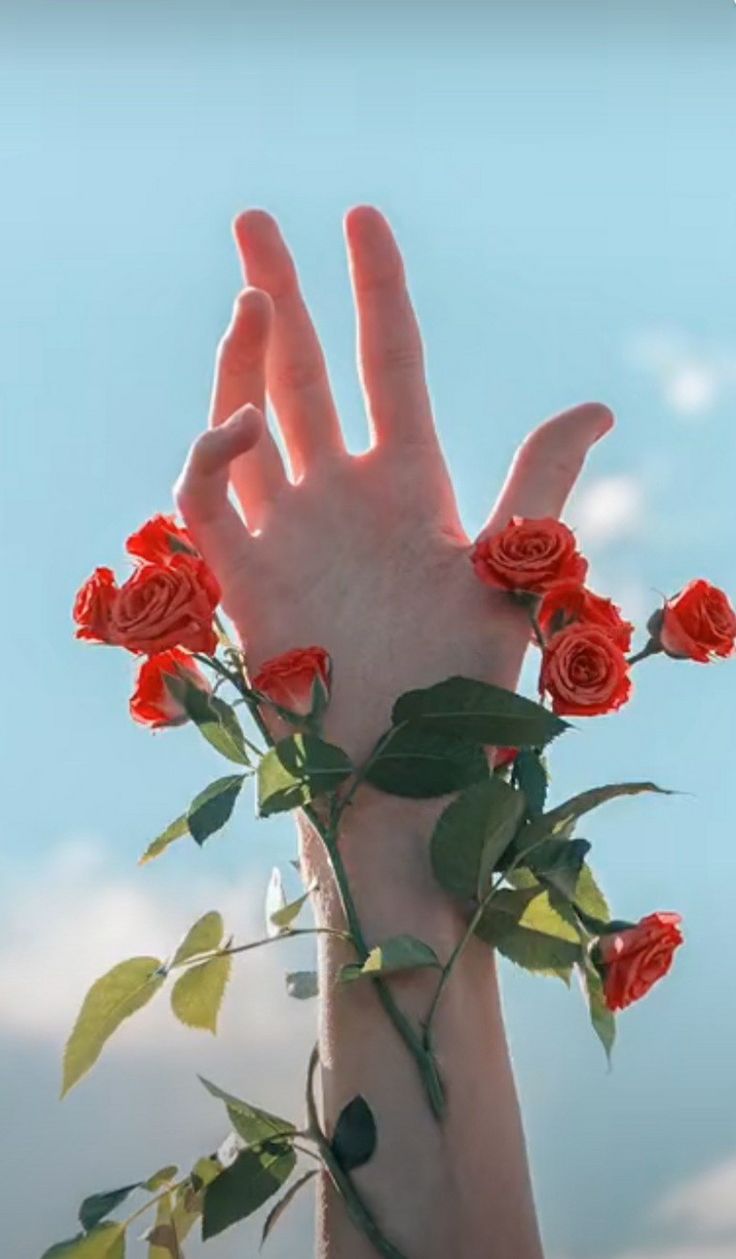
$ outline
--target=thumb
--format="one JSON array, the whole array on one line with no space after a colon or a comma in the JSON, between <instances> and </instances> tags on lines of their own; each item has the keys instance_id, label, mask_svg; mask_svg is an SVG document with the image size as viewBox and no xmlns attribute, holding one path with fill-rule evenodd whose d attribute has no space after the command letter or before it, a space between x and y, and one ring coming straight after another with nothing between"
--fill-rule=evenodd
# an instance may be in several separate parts
<instances>
[{"instance_id":1,"label":"thumb","mask_svg":"<svg viewBox=\"0 0 736 1259\"><path fill-rule=\"evenodd\" d=\"M502 529L514 515L536 518L559 516L582 468L589 450L614 425L614 417L609 408L599 403L584 403L560 414L542 424L528 436L516 452L504 485L486 523L479 536L479 540Z\"/></svg>"}]
</instances>

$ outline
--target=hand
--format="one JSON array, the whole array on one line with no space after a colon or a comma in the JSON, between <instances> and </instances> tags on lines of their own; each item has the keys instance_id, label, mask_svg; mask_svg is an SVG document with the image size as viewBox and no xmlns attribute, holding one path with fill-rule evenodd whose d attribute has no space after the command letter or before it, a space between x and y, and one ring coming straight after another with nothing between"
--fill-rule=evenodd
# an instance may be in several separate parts
<instances>
[{"instance_id":1,"label":"hand","mask_svg":"<svg viewBox=\"0 0 736 1259\"><path fill-rule=\"evenodd\" d=\"M464 532L434 425L423 367L420 333L406 288L400 253L386 221L377 210L362 206L347 214L346 233L358 323L359 365L373 437L370 449L356 457L345 450L320 344L299 290L294 264L273 219L257 210L237 219L236 238L250 287L241 294L218 352L209 430L196 441L176 491L176 502L198 546L222 583L224 605L246 647L250 670L290 647L320 644L333 658L333 693L325 733L355 757L363 757L387 723L392 702L403 691L460 673L514 688L529 635L526 618L507 598L481 585L469 564L470 540ZM493 531L517 515L559 515L591 445L613 424L609 409L593 403L579 406L543 424L523 443L484 530ZM263 418L267 389L288 451L292 480ZM227 498L230 478L247 523Z\"/></svg>"}]
</instances>

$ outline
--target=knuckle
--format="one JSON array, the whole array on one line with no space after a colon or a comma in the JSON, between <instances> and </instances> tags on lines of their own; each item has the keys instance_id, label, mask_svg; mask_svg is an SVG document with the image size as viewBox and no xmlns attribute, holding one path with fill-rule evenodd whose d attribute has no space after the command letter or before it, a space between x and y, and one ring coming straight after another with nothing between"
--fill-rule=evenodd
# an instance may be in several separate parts
<instances>
[{"instance_id":1,"label":"knuckle","mask_svg":"<svg viewBox=\"0 0 736 1259\"><path fill-rule=\"evenodd\" d=\"M322 365L320 361L312 357L295 357L282 360L274 374L276 380L281 387L288 390L297 391L307 390L319 382L322 374Z\"/></svg>"}]
</instances>

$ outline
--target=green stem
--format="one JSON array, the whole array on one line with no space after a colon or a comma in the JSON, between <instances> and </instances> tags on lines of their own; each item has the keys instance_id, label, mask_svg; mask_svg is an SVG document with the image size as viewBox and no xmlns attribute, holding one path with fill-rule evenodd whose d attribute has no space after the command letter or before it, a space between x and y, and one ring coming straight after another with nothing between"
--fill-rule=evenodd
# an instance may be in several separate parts
<instances>
[{"instance_id":1,"label":"green stem","mask_svg":"<svg viewBox=\"0 0 736 1259\"><path fill-rule=\"evenodd\" d=\"M324 934L334 936L352 944L353 938L349 933L330 928L317 928L301 928L291 929L243 945L213 950L198 954L177 963L173 963L168 970L186 967L219 957L235 955L283 940L299 936Z\"/></svg>"},{"instance_id":2,"label":"green stem","mask_svg":"<svg viewBox=\"0 0 736 1259\"><path fill-rule=\"evenodd\" d=\"M358 1192L349 1174L343 1170L335 1156L319 1122L314 1094L314 1078L319 1060L318 1048L316 1045L310 1057L307 1077L306 1102L310 1135L317 1146L320 1156L338 1194L342 1198L349 1215L356 1228L365 1235L379 1253L389 1259L405 1259L402 1252L384 1236L366 1204Z\"/></svg>"},{"instance_id":3,"label":"green stem","mask_svg":"<svg viewBox=\"0 0 736 1259\"><path fill-rule=\"evenodd\" d=\"M662 651L661 646L654 639L650 639L642 650L627 658L627 662L629 666L639 662L653 655L658 654Z\"/></svg>"},{"instance_id":4,"label":"green stem","mask_svg":"<svg viewBox=\"0 0 736 1259\"><path fill-rule=\"evenodd\" d=\"M440 1119L444 1113L445 1101L444 1089L433 1057L426 1047L422 1037L397 1005L384 979L376 977L373 982L384 1010L414 1058L425 1088L430 1105L436 1118ZM334 878L340 895L349 933L361 963L365 961L369 953L336 838L336 827L345 808L358 788L355 782L338 810L332 810L332 826L325 827L311 805L302 806L302 811L321 838L330 861ZM260 712L258 702L237 667L228 676L243 697L254 721L266 744L272 748L273 740ZM372 758L376 755L378 749L373 749ZM355 779L360 782L360 770Z\"/></svg>"}]
</instances>

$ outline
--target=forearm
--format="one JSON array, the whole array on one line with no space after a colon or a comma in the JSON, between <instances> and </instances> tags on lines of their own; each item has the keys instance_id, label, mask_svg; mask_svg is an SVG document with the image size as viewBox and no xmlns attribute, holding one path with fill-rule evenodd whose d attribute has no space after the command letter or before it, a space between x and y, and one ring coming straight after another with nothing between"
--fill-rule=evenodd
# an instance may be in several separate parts
<instances>
[{"instance_id":1,"label":"forearm","mask_svg":"<svg viewBox=\"0 0 736 1259\"><path fill-rule=\"evenodd\" d=\"M471 941L444 993L435 1022L435 1049L448 1100L441 1125L433 1116L414 1061L387 1016L370 981L342 986L336 981L340 965L354 958L348 945L324 937L320 957L320 1048L326 1129L330 1132L341 1109L357 1093L363 1093L375 1114L379 1137L374 1158L352 1174L387 1236L411 1259L446 1259L448 1254L475 1259L492 1252L494 1259L542 1259L522 1132L502 1018L494 965L486 946ZM365 788L342 822L340 848L368 946L392 935L409 932L432 946L444 963L464 931L464 920L432 878L428 857L428 836L443 804L397 800ZM375 1252L357 1233L325 1177L317 1220L321 1255L330 1259L373 1259ZM310 876L318 879L317 912L321 925L343 926L342 907L319 840L302 820L303 859ZM388 981L395 999L417 1028L427 1014L439 973L429 969L395 977Z\"/></svg>"}]
</instances>

